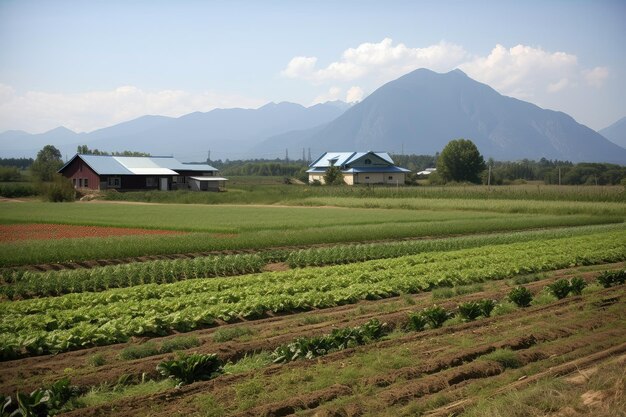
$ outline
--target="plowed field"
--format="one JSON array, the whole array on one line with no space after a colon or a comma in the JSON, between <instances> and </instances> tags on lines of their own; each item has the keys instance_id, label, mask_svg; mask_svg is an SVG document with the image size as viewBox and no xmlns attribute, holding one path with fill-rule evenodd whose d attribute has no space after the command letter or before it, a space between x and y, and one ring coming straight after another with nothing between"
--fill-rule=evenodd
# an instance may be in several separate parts
<instances>
[{"instance_id":1,"label":"plowed field","mask_svg":"<svg viewBox=\"0 0 626 417\"><path fill-rule=\"evenodd\" d=\"M181 234L182 232L167 230L159 230L132 228L106 227L90 226L81 226L54 224L11 224L9 225L0 225L0 242L11 242L25 240L44 240L70 238L101 237L143 235L164 235Z\"/></svg>"}]
</instances>

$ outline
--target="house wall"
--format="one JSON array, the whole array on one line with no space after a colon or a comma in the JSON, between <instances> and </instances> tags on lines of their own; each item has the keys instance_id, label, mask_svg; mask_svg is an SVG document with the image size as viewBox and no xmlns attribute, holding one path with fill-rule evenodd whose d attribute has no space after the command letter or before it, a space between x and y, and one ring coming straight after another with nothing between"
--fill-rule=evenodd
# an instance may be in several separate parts
<instances>
[{"instance_id":1,"label":"house wall","mask_svg":"<svg viewBox=\"0 0 626 417\"><path fill-rule=\"evenodd\" d=\"M355 173L354 184L377 184L404 185L405 181L405 173Z\"/></svg>"},{"instance_id":2,"label":"house wall","mask_svg":"<svg viewBox=\"0 0 626 417\"><path fill-rule=\"evenodd\" d=\"M97 173L90 168L81 158L76 158L63 170L62 175L71 181L75 188L81 188L95 190L100 190L100 178ZM85 179L87 182L87 186L85 186Z\"/></svg>"},{"instance_id":3,"label":"house wall","mask_svg":"<svg viewBox=\"0 0 626 417\"><path fill-rule=\"evenodd\" d=\"M316 174L310 173L309 176L309 183L313 183L316 180L320 181L321 185L325 183L323 176L323 174Z\"/></svg>"}]
</instances>

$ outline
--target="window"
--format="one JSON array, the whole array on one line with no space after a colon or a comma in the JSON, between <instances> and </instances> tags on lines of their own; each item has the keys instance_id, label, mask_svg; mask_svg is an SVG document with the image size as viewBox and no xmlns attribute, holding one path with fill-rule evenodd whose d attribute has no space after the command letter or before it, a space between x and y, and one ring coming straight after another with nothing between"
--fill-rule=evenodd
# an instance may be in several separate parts
<instances>
[{"instance_id":1,"label":"window","mask_svg":"<svg viewBox=\"0 0 626 417\"><path fill-rule=\"evenodd\" d=\"M365 165L370 165L372 163L371 159L367 158L369 159L365 159L364 162Z\"/></svg>"},{"instance_id":2,"label":"window","mask_svg":"<svg viewBox=\"0 0 626 417\"><path fill-rule=\"evenodd\" d=\"M83 179L81 178L79 178L78 183L79 188L82 188L83 186Z\"/></svg>"},{"instance_id":3,"label":"window","mask_svg":"<svg viewBox=\"0 0 626 417\"><path fill-rule=\"evenodd\" d=\"M118 176L110 176L112 177L108 177L108 185L109 187L113 187L115 188L120 187L121 182L121 178Z\"/></svg>"},{"instance_id":4,"label":"window","mask_svg":"<svg viewBox=\"0 0 626 417\"><path fill-rule=\"evenodd\" d=\"M389 176L388 178L389 180L393 180L393 176Z\"/></svg>"},{"instance_id":5,"label":"window","mask_svg":"<svg viewBox=\"0 0 626 417\"><path fill-rule=\"evenodd\" d=\"M87 188L88 188L88 180L86 177L84 180L84 187Z\"/></svg>"},{"instance_id":6,"label":"window","mask_svg":"<svg viewBox=\"0 0 626 417\"><path fill-rule=\"evenodd\" d=\"M157 185L157 181L156 177L146 177L146 186L149 187L156 187Z\"/></svg>"},{"instance_id":7,"label":"window","mask_svg":"<svg viewBox=\"0 0 626 417\"><path fill-rule=\"evenodd\" d=\"M368 180L369 180L369 176L366 176L365 179Z\"/></svg>"},{"instance_id":8,"label":"window","mask_svg":"<svg viewBox=\"0 0 626 417\"><path fill-rule=\"evenodd\" d=\"M73 177L72 182L75 189L77 185L77 179L75 178L74 179Z\"/></svg>"},{"instance_id":9,"label":"window","mask_svg":"<svg viewBox=\"0 0 626 417\"><path fill-rule=\"evenodd\" d=\"M185 184L186 182L186 177L184 176L173 176L172 179L172 183L181 184Z\"/></svg>"}]
</instances>

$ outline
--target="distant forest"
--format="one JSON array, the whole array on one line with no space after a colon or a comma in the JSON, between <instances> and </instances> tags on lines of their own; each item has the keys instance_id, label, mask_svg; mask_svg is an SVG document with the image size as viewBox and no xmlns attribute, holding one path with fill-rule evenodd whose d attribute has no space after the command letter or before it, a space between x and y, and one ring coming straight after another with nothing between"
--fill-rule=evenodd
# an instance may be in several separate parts
<instances>
[{"instance_id":1,"label":"distant forest","mask_svg":"<svg viewBox=\"0 0 626 417\"><path fill-rule=\"evenodd\" d=\"M575 164L569 161L549 160L543 158L538 161L524 160L512 162L505 162L495 161L491 159L487 161L487 166L491 166L491 184L495 185L510 184L517 182L532 181L542 181L546 184L559 184L559 175L561 185L615 185L626 181L626 167L614 164L602 163L581 163ZM221 175L228 176L271 176L294 177L307 182L308 161L298 160L287 161L278 159L269 160L265 159L254 159L252 160L230 160L204 161L200 163L208 163L220 170ZM416 179L415 173L436 166L437 155L391 155L396 165L412 170L411 179ZM22 170L29 168L35 160L31 158L0 158L0 167L10 167ZM18 170L2 170L0 181L21 181ZM111 153L112 155L127 156L150 156L146 153L125 151ZM85 146L78 149L84 153L106 155L110 153L94 150L90 150ZM487 183L488 170L483 175L483 182Z\"/></svg>"}]
</instances>

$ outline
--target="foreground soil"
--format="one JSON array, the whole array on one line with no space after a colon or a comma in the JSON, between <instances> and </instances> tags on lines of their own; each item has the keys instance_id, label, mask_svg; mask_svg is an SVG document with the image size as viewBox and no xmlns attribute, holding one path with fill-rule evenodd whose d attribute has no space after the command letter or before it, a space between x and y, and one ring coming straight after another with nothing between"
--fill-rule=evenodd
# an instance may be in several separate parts
<instances>
[{"instance_id":1,"label":"foreground soil","mask_svg":"<svg viewBox=\"0 0 626 417\"><path fill-rule=\"evenodd\" d=\"M167 230L159 230L132 228L104 227L94 226L81 226L54 224L8 224L6 225L0 225L0 242L11 242L25 240L40 240L70 238L101 237L141 235L162 235L181 234L182 232Z\"/></svg>"}]
</instances>

